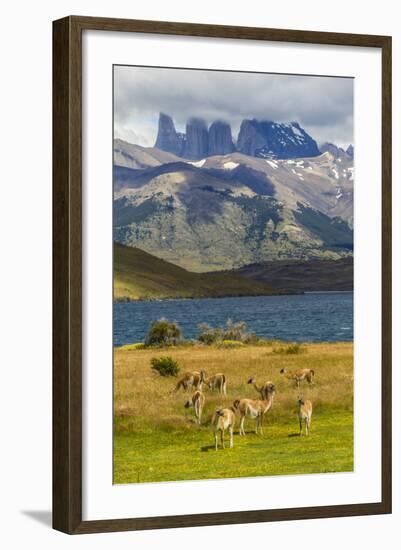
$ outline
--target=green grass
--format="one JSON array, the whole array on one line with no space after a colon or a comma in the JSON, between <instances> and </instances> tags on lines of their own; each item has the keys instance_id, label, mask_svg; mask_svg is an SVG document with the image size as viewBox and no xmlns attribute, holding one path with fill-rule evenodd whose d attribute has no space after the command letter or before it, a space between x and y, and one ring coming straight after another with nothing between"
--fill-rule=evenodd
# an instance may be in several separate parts
<instances>
[{"instance_id":1,"label":"green grass","mask_svg":"<svg viewBox=\"0 0 401 550\"><path fill-rule=\"evenodd\" d=\"M114 439L115 483L129 483L243 477L353 471L353 417L352 412L334 409L317 415L312 421L312 432L310 436L299 437L297 417L294 410L293 418L288 418L286 422L273 423L265 423L263 435L257 435L251 432L254 428L254 421L248 420L246 424L247 435L240 438L235 430L233 449L226 448L215 451L213 437L210 428L196 426L185 432L156 431L150 430L140 433L118 432Z\"/></svg>"},{"instance_id":2,"label":"green grass","mask_svg":"<svg viewBox=\"0 0 401 550\"><path fill-rule=\"evenodd\" d=\"M278 293L269 284L252 281L242 277L223 273L210 274L190 272L176 265L165 261L137 248L129 247L114 242L114 297L118 300L129 299L133 300L144 299L191 298L234 296L246 296L273 295Z\"/></svg>"},{"instance_id":3,"label":"green grass","mask_svg":"<svg viewBox=\"0 0 401 550\"><path fill-rule=\"evenodd\" d=\"M227 380L227 397L203 388L206 400L201 426L195 424L193 410L183 407L193 392L173 391L178 378L161 377L151 369L152 358L165 355L166 350L116 348L114 352L114 483L123 483L279 475L353 471L353 347L351 343L315 344L304 344L307 354L278 354L273 352L278 342L271 341L262 345L245 345L238 348L223 348L217 345L205 346L198 345L170 347L168 352L178 364L182 372L205 369L207 376L219 372L225 373ZM238 414L234 434L234 448L215 451L210 420L217 406L231 406L235 398L258 398L257 392L247 381L254 376L259 384L269 380L275 382L276 390L273 407L265 416L263 435L254 435L255 421L249 418L245 422L246 438L238 436ZM309 437L298 437L299 426L296 412L298 395L313 402L312 432ZM314 384L302 382L300 389L279 372L283 368L290 370L306 367L315 369Z\"/></svg>"}]
</instances>

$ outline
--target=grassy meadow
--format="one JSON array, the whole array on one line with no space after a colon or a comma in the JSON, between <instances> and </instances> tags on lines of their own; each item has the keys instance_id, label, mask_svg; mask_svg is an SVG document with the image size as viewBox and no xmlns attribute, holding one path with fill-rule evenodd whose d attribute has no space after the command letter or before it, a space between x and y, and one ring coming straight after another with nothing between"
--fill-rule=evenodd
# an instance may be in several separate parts
<instances>
[{"instance_id":1,"label":"grassy meadow","mask_svg":"<svg viewBox=\"0 0 401 550\"><path fill-rule=\"evenodd\" d=\"M132 346L123 346L114 350L114 484L168 481L353 471L353 343L304 344L290 354L288 344L275 342L234 347L195 345L186 345L161 349L154 348L136 349ZM234 449L224 449L215 450L210 421L216 406L231 406L234 399L246 397L256 399L260 396L247 381L253 375L259 385L270 379L276 384L276 394L272 410L265 415L263 435L255 435L255 420L245 419L246 437L238 436L238 415L234 433ZM201 427L195 423L193 409L185 409L184 404L193 391L173 391L177 378L162 377L151 368L151 358L170 355L177 362L182 372L205 369L207 376L223 371L227 378L227 396L222 396L203 387L206 399ZM297 414L297 396L312 400L313 406L311 436L300 438ZM279 372L284 366L288 369L311 368L315 370L314 383L310 386L304 381L299 389Z\"/></svg>"}]
</instances>

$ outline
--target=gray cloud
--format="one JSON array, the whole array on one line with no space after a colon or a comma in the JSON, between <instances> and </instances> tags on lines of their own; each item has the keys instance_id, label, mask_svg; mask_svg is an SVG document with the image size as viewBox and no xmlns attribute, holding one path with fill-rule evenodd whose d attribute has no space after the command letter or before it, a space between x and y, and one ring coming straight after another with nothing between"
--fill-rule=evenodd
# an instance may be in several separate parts
<instances>
[{"instance_id":1,"label":"gray cloud","mask_svg":"<svg viewBox=\"0 0 401 550\"><path fill-rule=\"evenodd\" d=\"M297 121L319 143L330 141L342 146L353 143L353 79L319 76L284 75L179 69L115 66L114 71L114 135L130 142L152 147L156 137L159 110L173 116L177 130L184 130L187 119L192 116L202 117L209 123L219 118L230 122L236 139L241 121L245 118L270 119L278 122Z\"/></svg>"}]
</instances>

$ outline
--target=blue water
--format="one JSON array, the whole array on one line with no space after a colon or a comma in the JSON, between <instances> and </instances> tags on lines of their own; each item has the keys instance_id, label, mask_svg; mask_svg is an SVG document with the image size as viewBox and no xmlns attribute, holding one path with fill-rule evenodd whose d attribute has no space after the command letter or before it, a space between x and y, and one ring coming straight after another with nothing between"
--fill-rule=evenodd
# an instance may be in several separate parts
<instances>
[{"instance_id":1,"label":"blue water","mask_svg":"<svg viewBox=\"0 0 401 550\"><path fill-rule=\"evenodd\" d=\"M178 322L186 339L193 338L197 336L197 325L204 322L214 326L223 326L229 318L235 321L246 321L249 332L254 332L261 337L291 341L307 342L336 341L353 341L353 292L330 292L328 293L312 293L300 295L205 299L156 301L119 302L114 304L114 345L119 346L125 344L143 341L151 322L161 317Z\"/></svg>"}]
</instances>

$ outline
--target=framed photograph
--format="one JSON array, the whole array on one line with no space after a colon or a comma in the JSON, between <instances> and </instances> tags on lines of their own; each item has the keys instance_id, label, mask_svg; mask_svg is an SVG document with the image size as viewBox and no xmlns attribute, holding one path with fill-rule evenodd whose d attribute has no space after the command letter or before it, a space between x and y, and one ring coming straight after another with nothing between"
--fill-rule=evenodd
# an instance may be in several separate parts
<instances>
[{"instance_id":1,"label":"framed photograph","mask_svg":"<svg viewBox=\"0 0 401 550\"><path fill-rule=\"evenodd\" d=\"M72 16L53 22L53 219L54 245L53 528L71 534L391 513L391 37L98 18Z\"/></svg>"}]
</instances>

